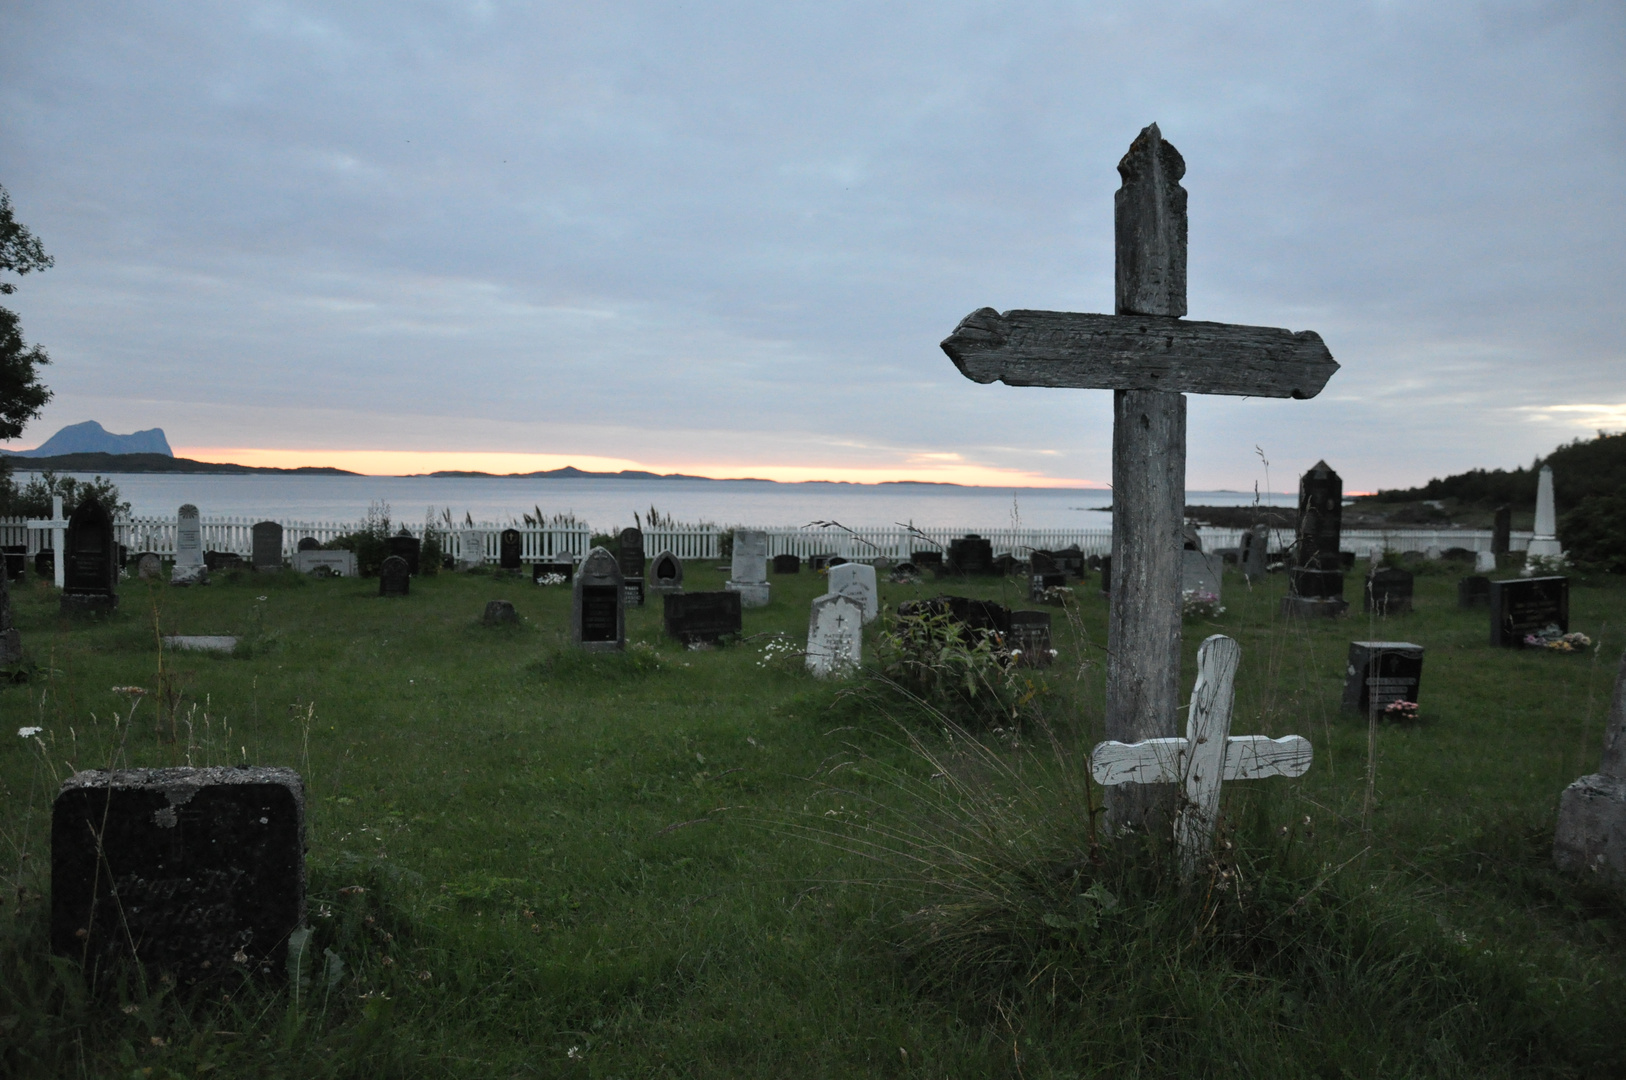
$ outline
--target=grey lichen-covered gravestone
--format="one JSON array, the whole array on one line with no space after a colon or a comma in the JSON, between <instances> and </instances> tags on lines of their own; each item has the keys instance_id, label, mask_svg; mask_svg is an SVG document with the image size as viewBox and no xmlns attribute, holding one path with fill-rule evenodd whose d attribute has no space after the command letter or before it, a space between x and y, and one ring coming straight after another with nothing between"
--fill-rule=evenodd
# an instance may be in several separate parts
<instances>
[{"instance_id":1,"label":"grey lichen-covered gravestone","mask_svg":"<svg viewBox=\"0 0 1626 1080\"><path fill-rule=\"evenodd\" d=\"M832 593L818 597L812 602L805 661L808 671L819 678L844 674L857 669L862 659L863 610L859 602L848 596Z\"/></svg>"},{"instance_id":2,"label":"grey lichen-covered gravestone","mask_svg":"<svg viewBox=\"0 0 1626 1080\"><path fill-rule=\"evenodd\" d=\"M138 556L136 562L138 579L145 581L159 580L162 575L162 561L157 554L150 552L144 552Z\"/></svg>"},{"instance_id":3,"label":"grey lichen-covered gravestone","mask_svg":"<svg viewBox=\"0 0 1626 1080\"><path fill-rule=\"evenodd\" d=\"M573 644L588 652L616 652L625 649L624 580L617 559L604 547L594 547L578 568L573 583L571 630Z\"/></svg>"},{"instance_id":4,"label":"grey lichen-covered gravestone","mask_svg":"<svg viewBox=\"0 0 1626 1080\"><path fill-rule=\"evenodd\" d=\"M279 522L263 521L254 525L251 530L252 544L251 562L256 571L265 572L274 572L282 570L283 560L283 528Z\"/></svg>"},{"instance_id":5,"label":"grey lichen-covered gravestone","mask_svg":"<svg viewBox=\"0 0 1626 1080\"><path fill-rule=\"evenodd\" d=\"M828 570L827 587L829 593L849 596L860 604L865 624L872 622L878 615L879 609L878 586L875 567L867 564L849 562Z\"/></svg>"},{"instance_id":6,"label":"grey lichen-covered gravestone","mask_svg":"<svg viewBox=\"0 0 1626 1080\"><path fill-rule=\"evenodd\" d=\"M404 597L409 595L411 577L406 560L399 556L392 555L384 559L379 569L379 596L384 597Z\"/></svg>"},{"instance_id":7,"label":"grey lichen-covered gravestone","mask_svg":"<svg viewBox=\"0 0 1626 1080\"><path fill-rule=\"evenodd\" d=\"M206 564L200 515L197 506L185 503L178 509L177 520L175 559L171 574L171 585L208 584L208 569Z\"/></svg>"},{"instance_id":8,"label":"grey lichen-covered gravestone","mask_svg":"<svg viewBox=\"0 0 1626 1080\"><path fill-rule=\"evenodd\" d=\"M131 958L184 982L245 973L276 976L285 971L289 935L305 921L304 784L297 771L284 768L150 768L76 773L64 783L52 809L52 950L81 961L92 974L115 974L121 961Z\"/></svg>"},{"instance_id":9,"label":"grey lichen-covered gravestone","mask_svg":"<svg viewBox=\"0 0 1626 1080\"><path fill-rule=\"evenodd\" d=\"M1626 654L1622 656L1617 675L1599 772L1579 778L1562 793L1554 847L1554 860L1560 870L1571 873L1592 872L1609 881L1617 888L1626 889Z\"/></svg>"},{"instance_id":10,"label":"grey lichen-covered gravestone","mask_svg":"<svg viewBox=\"0 0 1626 1080\"><path fill-rule=\"evenodd\" d=\"M119 572L118 549L115 541L112 517L99 501L87 498L75 510L69 519L64 548L63 587L60 603L62 612L108 611L118 606L116 587Z\"/></svg>"},{"instance_id":11,"label":"grey lichen-covered gravestone","mask_svg":"<svg viewBox=\"0 0 1626 1080\"><path fill-rule=\"evenodd\" d=\"M726 590L740 593L742 606L750 608L767 606L770 599L770 586L767 580L767 563L768 537L766 531L738 529L734 533L729 580L725 584Z\"/></svg>"},{"instance_id":12,"label":"grey lichen-covered gravestone","mask_svg":"<svg viewBox=\"0 0 1626 1080\"><path fill-rule=\"evenodd\" d=\"M1110 739L1129 741L1173 736L1177 717L1181 628L1180 566L1185 492L1186 392L1305 399L1317 395L1338 367L1317 333L1186 320L1186 191L1179 185L1186 163L1153 123L1142 131L1117 166L1123 182L1115 195L1116 315L981 309L966 317L942 346L963 374L979 383L1114 390L1112 582L1110 596L1106 729ZM1130 785L1108 792L1108 814L1116 824L1140 825L1159 797Z\"/></svg>"}]
</instances>

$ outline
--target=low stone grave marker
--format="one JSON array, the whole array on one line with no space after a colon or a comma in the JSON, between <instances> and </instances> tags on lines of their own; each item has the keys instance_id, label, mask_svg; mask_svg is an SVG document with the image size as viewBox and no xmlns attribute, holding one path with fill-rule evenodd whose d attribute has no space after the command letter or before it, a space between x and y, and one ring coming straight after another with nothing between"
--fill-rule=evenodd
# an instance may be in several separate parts
<instances>
[{"instance_id":1,"label":"low stone grave marker","mask_svg":"<svg viewBox=\"0 0 1626 1080\"><path fill-rule=\"evenodd\" d=\"M758 530L737 529L734 535L730 579L724 584L727 590L740 593L742 606L750 608L767 606L770 599L770 587L767 581L767 559L768 537L766 532Z\"/></svg>"},{"instance_id":2,"label":"low stone grave marker","mask_svg":"<svg viewBox=\"0 0 1626 1080\"><path fill-rule=\"evenodd\" d=\"M165 646L183 651L191 651L221 653L230 653L234 651L238 642L238 637L226 635L170 635L163 638Z\"/></svg>"},{"instance_id":3,"label":"low stone grave marker","mask_svg":"<svg viewBox=\"0 0 1626 1080\"><path fill-rule=\"evenodd\" d=\"M650 565L649 589L658 594L682 593L683 589L684 571L683 561L668 549L657 555Z\"/></svg>"},{"instance_id":4,"label":"low stone grave marker","mask_svg":"<svg viewBox=\"0 0 1626 1080\"><path fill-rule=\"evenodd\" d=\"M262 521L251 527L251 560L255 571L272 572L281 570L283 565L283 527L279 523L272 521Z\"/></svg>"},{"instance_id":5,"label":"low stone grave marker","mask_svg":"<svg viewBox=\"0 0 1626 1080\"><path fill-rule=\"evenodd\" d=\"M1235 675L1240 659L1240 645L1222 634L1207 638L1198 650L1198 671L1190 702L1186 737L1148 739L1134 743L1107 741L1098 744L1091 753L1091 772L1096 782L1109 788L1124 784L1183 784L1186 798L1176 818L1174 830L1185 874L1193 874L1211 846L1222 781L1282 775L1292 777L1303 775L1312 764L1313 750L1309 741L1295 734L1281 738L1230 735Z\"/></svg>"},{"instance_id":6,"label":"low stone grave marker","mask_svg":"<svg viewBox=\"0 0 1626 1080\"><path fill-rule=\"evenodd\" d=\"M937 575L942 575L944 562L944 553L939 550L916 550L911 552L909 560L923 571L930 571Z\"/></svg>"},{"instance_id":7,"label":"low stone grave marker","mask_svg":"<svg viewBox=\"0 0 1626 1080\"><path fill-rule=\"evenodd\" d=\"M742 632L742 612L741 595L736 591L669 593L664 596L663 623L666 634L687 644L714 643L726 635L736 635Z\"/></svg>"},{"instance_id":8,"label":"low stone grave marker","mask_svg":"<svg viewBox=\"0 0 1626 1080\"><path fill-rule=\"evenodd\" d=\"M9 580L9 575L0 574L0 666L10 666L20 663L22 658L22 648L20 632L14 625Z\"/></svg>"},{"instance_id":9,"label":"low stone grave marker","mask_svg":"<svg viewBox=\"0 0 1626 1080\"><path fill-rule=\"evenodd\" d=\"M509 528L501 532L499 540L499 565L501 569L516 571L522 567L522 535L517 529Z\"/></svg>"},{"instance_id":10,"label":"low stone grave marker","mask_svg":"<svg viewBox=\"0 0 1626 1080\"><path fill-rule=\"evenodd\" d=\"M893 567L888 576L890 582L896 584L909 584L918 583L921 575L921 568L909 561L903 561Z\"/></svg>"},{"instance_id":11,"label":"low stone grave marker","mask_svg":"<svg viewBox=\"0 0 1626 1080\"><path fill-rule=\"evenodd\" d=\"M623 602L625 607L642 608L645 603L645 579L640 578L624 578L622 587L623 591Z\"/></svg>"},{"instance_id":12,"label":"low stone grave marker","mask_svg":"<svg viewBox=\"0 0 1626 1080\"><path fill-rule=\"evenodd\" d=\"M1025 610L1010 611L1009 630L1006 640L1007 647L1020 666L1041 668L1049 666L1054 656L1052 645L1052 617L1049 612Z\"/></svg>"},{"instance_id":13,"label":"low stone grave marker","mask_svg":"<svg viewBox=\"0 0 1626 1080\"><path fill-rule=\"evenodd\" d=\"M828 573L828 592L848 596L859 603L866 625L877 617L879 609L877 575L874 567L863 563L850 562L831 569Z\"/></svg>"},{"instance_id":14,"label":"low stone grave marker","mask_svg":"<svg viewBox=\"0 0 1626 1080\"><path fill-rule=\"evenodd\" d=\"M1364 610L1382 615L1394 615L1412 612L1415 576L1412 572L1396 567L1379 567L1368 576L1365 589L1365 601Z\"/></svg>"},{"instance_id":15,"label":"low stone grave marker","mask_svg":"<svg viewBox=\"0 0 1626 1080\"><path fill-rule=\"evenodd\" d=\"M384 597L404 597L409 595L411 578L406 560L399 556L392 555L383 560L379 570L379 596Z\"/></svg>"},{"instance_id":16,"label":"low stone grave marker","mask_svg":"<svg viewBox=\"0 0 1626 1080\"><path fill-rule=\"evenodd\" d=\"M296 551L292 558L293 569L297 572L327 577L354 577L357 573L357 562L355 553L347 550L304 549Z\"/></svg>"},{"instance_id":17,"label":"low stone grave marker","mask_svg":"<svg viewBox=\"0 0 1626 1080\"><path fill-rule=\"evenodd\" d=\"M1425 648L1409 642L1357 641L1350 644L1341 704L1344 710L1365 714L1372 711L1383 713L1389 705L1397 701L1419 702L1420 682Z\"/></svg>"},{"instance_id":18,"label":"low stone grave marker","mask_svg":"<svg viewBox=\"0 0 1626 1080\"><path fill-rule=\"evenodd\" d=\"M976 534L968 534L950 542L944 566L951 572L969 576L976 575L991 575L996 572L991 541Z\"/></svg>"},{"instance_id":19,"label":"low stone grave marker","mask_svg":"<svg viewBox=\"0 0 1626 1080\"><path fill-rule=\"evenodd\" d=\"M13 581L22 579L26 571L26 545L5 545L0 547L0 553L4 559L4 573L6 577Z\"/></svg>"},{"instance_id":20,"label":"low stone grave marker","mask_svg":"<svg viewBox=\"0 0 1626 1080\"><path fill-rule=\"evenodd\" d=\"M573 580L575 569L574 561L556 561L554 562L540 562L533 564L532 572L533 576L533 583L543 584L545 579L558 577L560 583L568 583Z\"/></svg>"},{"instance_id":21,"label":"low stone grave marker","mask_svg":"<svg viewBox=\"0 0 1626 1080\"><path fill-rule=\"evenodd\" d=\"M187 982L246 974L276 976L285 973L289 935L303 924L305 915L304 784L297 771L285 768L216 767L77 772L64 782L53 806L51 852L51 940L53 951L83 962L87 971L112 974L131 955L143 964Z\"/></svg>"},{"instance_id":22,"label":"low stone grave marker","mask_svg":"<svg viewBox=\"0 0 1626 1080\"><path fill-rule=\"evenodd\" d=\"M1555 863L1562 872L1595 874L1619 890L1626 885L1626 654L1622 655L1617 674L1599 771L1580 778L1567 787L1561 797L1553 855Z\"/></svg>"},{"instance_id":23,"label":"low stone grave marker","mask_svg":"<svg viewBox=\"0 0 1626 1080\"><path fill-rule=\"evenodd\" d=\"M236 570L250 568L250 563L241 556L234 552L204 551L205 569L211 572L225 570Z\"/></svg>"},{"instance_id":24,"label":"low stone grave marker","mask_svg":"<svg viewBox=\"0 0 1626 1080\"><path fill-rule=\"evenodd\" d=\"M1569 579L1563 576L1525 578L1491 582L1489 599L1491 642L1493 646L1524 647L1526 635L1538 634L1555 625L1560 633L1567 633L1569 629Z\"/></svg>"},{"instance_id":25,"label":"low stone grave marker","mask_svg":"<svg viewBox=\"0 0 1626 1080\"><path fill-rule=\"evenodd\" d=\"M801 558L794 554L781 554L773 557L773 571L775 575L781 575L796 574L800 572L801 564Z\"/></svg>"},{"instance_id":26,"label":"low stone grave marker","mask_svg":"<svg viewBox=\"0 0 1626 1080\"><path fill-rule=\"evenodd\" d=\"M506 625L517 625L520 619L512 603L505 600L490 600L485 607L482 616L482 623L487 626Z\"/></svg>"},{"instance_id":27,"label":"low stone grave marker","mask_svg":"<svg viewBox=\"0 0 1626 1080\"><path fill-rule=\"evenodd\" d=\"M140 580L160 580L162 575L162 561L157 554L150 552L144 552L137 559L137 575Z\"/></svg>"},{"instance_id":28,"label":"low stone grave marker","mask_svg":"<svg viewBox=\"0 0 1626 1080\"><path fill-rule=\"evenodd\" d=\"M1497 558L1495 553L1491 551L1477 551L1474 558L1476 574L1487 574L1493 572L1497 569Z\"/></svg>"},{"instance_id":29,"label":"low stone grave marker","mask_svg":"<svg viewBox=\"0 0 1626 1080\"><path fill-rule=\"evenodd\" d=\"M1469 608L1489 605L1491 581L1488 577L1478 575L1461 578L1458 583L1458 608Z\"/></svg>"},{"instance_id":30,"label":"low stone grave marker","mask_svg":"<svg viewBox=\"0 0 1626 1080\"><path fill-rule=\"evenodd\" d=\"M809 672L820 678L844 674L857 669L862 662L862 645L863 609L857 601L846 595L831 593L819 597L812 601L805 663Z\"/></svg>"},{"instance_id":31,"label":"low stone grave marker","mask_svg":"<svg viewBox=\"0 0 1626 1080\"><path fill-rule=\"evenodd\" d=\"M118 599L116 588L119 570L112 518L99 501L87 498L78 505L70 517L65 539L65 564L62 576L63 586L60 604L62 612L106 611L117 607Z\"/></svg>"},{"instance_id":32,"label":"low stone grave marker","mask_svg":"<svg viewBox=\"0 0 1626 1080\"><path fill-rule=\"evenodd\" d=\"M307 536L300 539L296 545L296 551L302 552L307 551L316 550L321 548L321 541L314 537Z\"/></svg>"},{"instance_id":33,"label":"low stone grave marker","mask_svg":"<svg viewBox=\"0 0 1626 1080\"><path fill-rule=\"evenodd\" d=\"M188 586L196 584L207 584L209 568L204 550L200 516L197 506L190 504L184 504L178 509L174 565L171 570L170 585Z\"/></svg>"},{"instance_id":34,"label":"low stone grave marker","mask_svg":"<svg viewBox=\"0 0 1626 1080\"><path fill-rule=\"evenodd\" d=\"M604 547L594 547L583 561L574 578L572 605L571 630L573 644L588 652L621 652L625 646L625 626L623 580L617 559Z\"/></svg>"},{"instance_id":35,"label":"low stone grave marker","mask_svg":"<svg viewBox=\"0 0 1626 1080\"><path fill-rule=\"evenodd\" d=\"M826 570L828 567L831 559L836 557L832 554L826 553L812 554L808 558L808 564L810 571L815 572Z\"/></svg>"},{"instance_id":36,"label":"low stone grave marker","mask_svg":"<svg viewBox=\"0 0 1626 1080\"><path fill-rule=\"evenodd\" d=\"M397 535L386 538L385 549L389 556L399 557L406 562L409 575L418 576L420 569L421 541L416 537L409 535Z\"/></svg>"}]
</instances>

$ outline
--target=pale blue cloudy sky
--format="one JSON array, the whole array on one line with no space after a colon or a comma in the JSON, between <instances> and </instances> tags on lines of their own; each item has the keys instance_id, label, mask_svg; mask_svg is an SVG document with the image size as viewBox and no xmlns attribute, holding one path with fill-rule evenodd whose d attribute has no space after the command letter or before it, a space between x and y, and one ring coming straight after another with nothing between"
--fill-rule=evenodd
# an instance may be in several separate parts
<instances>
[{"instance_id":1,"label":"pale blue cloudy sky","mask_svg":"<svg viewBox=\"0 0 1626 1080\"><path fill-rule=\"evenodd\" d=\"M95 418L116 432L161 425L180 450L302 462L355 450L438 454L452 467L486 451L727 475L1110 480L1109 394L975 385L959 376L936 343L977 306L1111 311L1114 164L1142 125L1155 120L1188 160L1191 318L1319 330L1344 368L1313 402L1191 399L1189 486L1251 488L1267 454L1275 488L1323 456L1357 489L1408 483L1473 466L1511 466L1597 427L1626 428L1621 336L1626 240L1626 7L1611 3L1173 3L671 4L5 2L0 2L0 182L58 262L8 300L51 355L55 401L15 446L33 446L64 424Z\"/></svg>"}]
</instances>

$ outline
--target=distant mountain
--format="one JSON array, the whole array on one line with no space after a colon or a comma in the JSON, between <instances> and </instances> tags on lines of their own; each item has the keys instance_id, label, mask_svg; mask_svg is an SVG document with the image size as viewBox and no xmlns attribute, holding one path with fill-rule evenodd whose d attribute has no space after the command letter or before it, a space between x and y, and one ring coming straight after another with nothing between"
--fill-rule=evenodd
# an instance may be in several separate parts
<instances>
[{"instance_id":1,"label":"distant mountain","mask_svg":"<svg viewBox=\"0 0 1626 1080\"><path fill-rule=\"evenodd\" d=\"M87 421L62 428L36 449L13 452L16 457L38 458L83 453L134 454L158 454L168 457L174 456L162 429L155 428L123 435L107 432L97 421Z\"/></svg>"},{"instance_id":2,"label":"distant mountain","mask_svg":"<svg viewBox=\"0 0 1626 1080\"><path fill-rule=\"evenodd\" d=\"M28 458L27 465L15 464L13 468L31 472L48 469L56 472L118 474L176 473L238 475L251 474L359 475L351 471L330 467L309 466L289 468L247 466L231 463L210 463L159 453L117 454L90 452Z\"/></svg>"},{"instance_id":3,"label":"distant mountain","mask_svg":"<svg viewBox=\"0 0 1626 1080\"><path fill-rule=\"evenodd\" d=\"M481 471L445 470L413 475L425 475L438 478L471 478L486 477L532 479L572 478L619 479L639 479L707 480L712 478L682 474L661 474L638 470L624 470L617 472L597 472L581 470L572 466L566 466L561 468L523 473L495 474Z\"/></svg>"}]
</instances>

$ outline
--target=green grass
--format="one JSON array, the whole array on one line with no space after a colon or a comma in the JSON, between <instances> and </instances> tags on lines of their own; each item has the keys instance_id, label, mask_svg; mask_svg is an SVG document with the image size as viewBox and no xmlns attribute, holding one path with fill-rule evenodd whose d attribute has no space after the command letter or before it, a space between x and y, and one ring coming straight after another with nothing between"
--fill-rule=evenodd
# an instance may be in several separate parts
<instances>
[{"instance_id":1,"label":"green grass","mask_svg":"<svg viewBox=\"0 0 1626 1080\"><path fill-rule=\"evenodd\" d=\"M1626 909L1597 886L1553 874L1548 857L1558 793L1596 765L1626 614L1626 589L1609 580L1575 587L1571 625L1601 641L1602 652L1566 657L1490 649L1484 610L1456 610L1454 574L1419 574L1416 614L1306 626L1278 619L1279 577L1253 589L1228 577L1225 614L1186 628L1187 682L1201 637L1223 631L1242 643L1235 731L1309 736L1317 761L1305 778L1228 786L1227 848L1201 887L1181 891L1161 870L1163 854L1130 844L1092 846L1081 756L1100 735L1106 603L1091 589L1058 624L1058 657L1021 733L989 733L981 751L872 677L825 685L762 653L773 632L800 644L818 577L775 577L772 605L747 613L744 643L690 653L661 637L658 602L628 615L629 654L585 657L567 646L568 591L488 573L415 579L409 599L380 600L376 582L237 575L191 591L127 581L118 612L104 620L61 620L51 590L29 583L15 597L34 679L0 689L4 900L0 912L0 1061L7 1076L1097 1076L1612 1076L1626 1059ZM312 944L343 962L305 988L221 986L187 1000L158 984L110 1003L86 1000L74 970L45 956L49 805L70 769L105 766L120 739L128 765L248 762L297 766L307 779ZM1405 638L1427 646L1418 726L1377 730L1374 802L1366 822L1367 722L1337 711L1349 640ZM155 630L242 636L236 656L164 653L166 678L178 696L175 742L160 738L153 695L134 706L112 687L159 685ZM1014 581L883 586L883 604L955 590L1027 607ZM486 629L478 616L489 598L513 600L522 625ZM1003 899L985 911L950 906L997 877ZM689 563L690 589L721 588L722 573ZM10 734L20 725L42 725L46 749ZM1081 900L1087 881L1108 891L1111 907ZM977 942L943 929L964 915Z\"/></svg>"}]
</instances>

